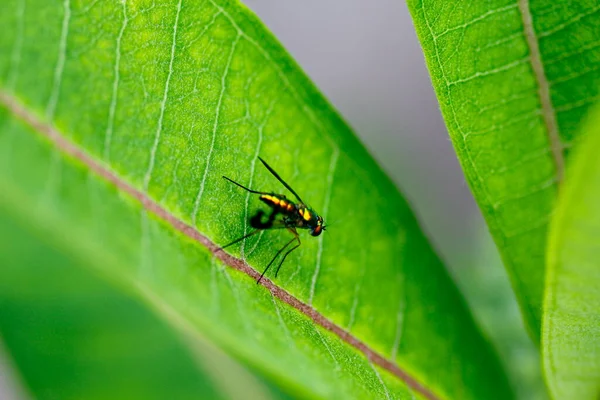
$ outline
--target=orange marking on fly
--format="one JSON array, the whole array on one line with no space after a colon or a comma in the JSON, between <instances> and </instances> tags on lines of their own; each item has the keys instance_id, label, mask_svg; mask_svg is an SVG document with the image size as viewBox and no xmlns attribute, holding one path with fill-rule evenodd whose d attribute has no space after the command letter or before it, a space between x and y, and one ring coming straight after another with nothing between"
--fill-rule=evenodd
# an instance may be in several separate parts
<instances>
[{"instance_id":1,"label":"orange marking on fly","mask_svg":"<svg viewBox=\"0 0 600 400\"><path fill-rule=\"evenodd\" d=\"M287 189L295 196L297 202L287 199L285 195L253 190L246 187L224 176L222 177L248 192L260 195L259 199L268 205L271 209L271 213L267 214L262 210L258 210L256 214L250 219L250 224L255 230L222 247L222 249L237 243L264 230L269 229L285 228L295 236L289 241L278 251L262 273L257 281L258 284L264 275L280 254L295 242L298 244L288 249L283 255L274 275L277 276L279 270L288 255L301 244L297 229L307 229L312 236L319 236L325 229L323 218L316 213L305 206L306 204L292 188L259 156L259 159L268 171Z\"/></svg>"},{"instance_id":2,"label":"orange marking on fly","mask_svg":"<svg viewBox=\"0 0 600 400\"><path fill-rule=\"evenodd\" d=\"M278 197L270 195L264 195L260 197L260 198L266 202L269 203L276 205L279 205L280 201L280 200Z\"/></svg>"}]
</instances>

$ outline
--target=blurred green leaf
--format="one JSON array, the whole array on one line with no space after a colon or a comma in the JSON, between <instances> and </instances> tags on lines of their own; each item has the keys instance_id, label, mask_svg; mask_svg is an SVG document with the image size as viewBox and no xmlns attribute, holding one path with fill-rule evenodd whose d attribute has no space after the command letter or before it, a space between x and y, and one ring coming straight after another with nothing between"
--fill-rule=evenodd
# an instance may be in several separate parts
<instances>
[{"instance_id":1,"label":"blurred green leaf","mask_svg":"<svg viewBox=\"0 0 600 400\"><path fill-rule=\"evenodd\" d=\"M163 399L167 398L188 399L206 398L211 399L243 398L264 399L283 397L273 393L233 362L200 342L195 342L195 352L191 352L173 332L144 307L80 266L77 261L65 256L39 239L0 209L0 331L0 337L11 353L11 357L20 370L30 392L36 399Z\"/></svg>"},{"instance_id":2,"label":"blurred green leaf","mask_svg":"<svg viewBox=\"0 0 600 400\"><path fill-rule=\"evenodd\" d=\"M481 324L483 330L497 348L501 359L514 389L517 399L528 400L544 400L548 399L542 375L539 349L526 332L523 319L509 281L506 270L503 265L496 247L485 223L478 224L474 237L474 250L470 254L473 258L455 270L457 281L469 304L477 321Z\"/></svg>"},{"instance_id":3,"label":"blurred green leaf","mask_svg":"<svg viewBox=\"0 0 600 400\"><path fill-rule=\"evenodd\" d=\"M577 137L577 126L598 94L600 71L596 66L600 60L600 48L597 44L600 33L600 8L596 0L580 0L571 2L497 0L481 2L410 0L409 5L446 123L463 169L503 257L529 329L535 339L539 339L547 228L556 197L569 147Z\"/></svg>"},{"instance_id":4,"label":"blurred green leaf","mask_svg":"<svg viewBox=\"0 0 600 400\"><path fill-rule=\"evenodd\" d=\"M53 240L54 244L138 294L173 324L206 337L290 391L306 397L410 397L397 366L425 387L421 392L447 398L510 398L511 392L495 354L476 327L458 291L424 237L404 199L343 122L274 39L248 10L235 1L186 2L182 1L58 2L10 0L1 21L0 55L0 70L1 100L4 110L0 120L0 191L6 194L0 202ZM317 239L302 235L303 246L289 257L272 289L277 297L254 282L237 261L225 258L234 268L225 267L196 235L193 227L220 246L248 232L247 219L259 205L257 199L221 179L223 174L255 189L282 191L281 186L257 162L257 155L265 157L332 226ZM260 272L289 235L281 232L267 232L230 249ZM338 337L308 318L314 308L338 329ZM349 333L375 352L360 351Z\"/></svg>"},{"instance_id":5,"label":"blurred green leaf","mask_svg":"<svg viewBox=\"0 0 600 400\"><path fill-rule=\"evenodd\" d=\"M600 109L596 108L581 133L587 137L577 146L572 164L568 170L566 184L559 198L558 206L551 226L548 253L548 265L545 294L542 345L542 353L546 378L554 399L574 398L579 399L597 399L600 394L600 206L600 160L597 153L600 148Z\"/></svg>"}]
</instances>

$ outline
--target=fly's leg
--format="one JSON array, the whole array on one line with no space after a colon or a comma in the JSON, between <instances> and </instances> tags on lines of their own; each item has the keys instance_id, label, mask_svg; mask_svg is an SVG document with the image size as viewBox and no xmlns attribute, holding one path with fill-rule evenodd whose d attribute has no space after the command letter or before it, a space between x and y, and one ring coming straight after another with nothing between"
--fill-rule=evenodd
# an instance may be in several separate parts
<instances>
[{"instance_id":1,"label":"fly's leg","mask_svg":"<svg viewBox=\"0 0 600 400\"><path fill-rule=\"evenodd\" d=\"M298 244L293 247L285 253L277 268L275 273L275 277L277 277L279 271L287 256L293 251L298 248L301 244L301 242L299 237L296 232L296 235L294 239L297 240Z\"/></svg>"},{"instance_id":2,"label":"fly's leg","mask_svg":"<svg viewBox=\"0 0 600 400\"><path fill-rule=\"evenodd\" d=\"M245 235L217 249L216 251L220 251L243 240L256 234L260 232L262 230L258 229Z\"/></svg>"},{"instance_id":3,"label":"fly's leg","mask_svg":"<svg viewBox=\"0 0 600 400\"><path fill-rule=\"evenodd\" d=\"M269 263L257 281L257 285L261 281L265 274L278 256L291 244L295 241L300 239L298 239L298 237L297 233L296 233L294 238L293 238L282 247L275 255ZM281 265L281 263L278 268L278 270ZM289 254L289 252L285 255Z\"/></svg>"}]
</instances>

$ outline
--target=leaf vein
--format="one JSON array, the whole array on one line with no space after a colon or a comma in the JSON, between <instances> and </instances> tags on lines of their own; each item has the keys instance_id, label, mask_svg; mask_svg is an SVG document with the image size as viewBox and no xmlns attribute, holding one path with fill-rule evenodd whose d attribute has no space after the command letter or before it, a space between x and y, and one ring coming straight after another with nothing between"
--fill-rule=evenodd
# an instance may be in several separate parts
<instances>
[{"instance_id":1,"label":"leaf vein","mask_svg":"<svg viewBox=\"0 0 600 400\"><path fill-rule=\"evenodd\" d=\"M206 160L206 163L203 175L195 201L192 216L192 222L195 227L197 215L199 210L200 202L204 192L212 155L214 148L218 126L222 102L226 89L226 80L228 75L235 50L241 36L238 34L232 45L221 79L221 88L216 107L213 125L211 141Z\"/></svg>"},{"instance_id":2,"label":"leaf vein","mask_svg":"<svg viewBox=\"0 0 600 400\"><path fill-rule=\"evenodd\" d=\"M582 13L577 15L567 21L539 34L539 37L542 38L547 37L556 33L579 21L584 18L592 15L600 11L600 4Z\"/></svg>"},{"instance_id":3,"label":"leaf vein","mask_svg":"<svg viewBox=\"0 0 600 400\"><path fill-rule=\"evenodd\" d=\"M576 56L580 56L584 54L589 51L594 50L600 47L600 41L595 42L591 42L584 46L577 47L577 49L571 52L565 52L554 58L546 61L545 64L548 65L554 64L569 58Z\"/></svg>"},{"instance_id":4,"label":"leaf vein","mask_svg":"<svg viewBox=\"0 0 600 400\"><path fill-rule=\"evenodd\" d=\"M67 42L71 13L70 0L64 0L63 4L64 10L59 47L58 57L55 69L52 89L46 110L46 117L50 122L54 117L55 111L60 93L60 89L66 56Z\"/></svg>"},{"instance_id":5,"label":"leaf vein","mask_svg":"<svg viewBox=\"0 0 600 400\"><path fill-rule=\"evenodd\" d=\"M333 360L335 364L335 371L340 371L341 369L337 359L333 353L330 347L319 330L318 326L314 326L316 332L327 351Z\"/></svg>"},{"instance_id":6,"label":"leaf vein","mask_svg":"<svg viewBox=\"0 0 600 400\"><path fill-rule=\"evenodd\" d=\"M324 202L322 215L325 220L328 216L330 200L332 193L333 180L339 156L339 149L334 146L327 176L327 188ZM309 296L309 305L312 305L316 287L317 280L320 272L323 249L323 235L320 235L318 241L318 248L316 256L316 263L314 273L312 277Z\"/></svg>"},{"instance_id":7,"label":"leaf vein","mask_svg":"<svg viewBox=\"0 0 600 400\"><path fill-rule=\"evenodd\" d=\"M397 355L401 340L404 323L404 319L406 307L406 298L405 300L406 293L404 288L402 284L402 291L398 307L397 318L397 323L395 335L393 344L391 352L391 360L396 362Z\"/></svg>"},{"instance_id":8,"label":"leaf vein","mask_svg":"<svg viewBox=\"0 0 600 400\"><path fill-rule=\"evenodd\" d=\"M143 187L146 192L148 189L155 162L157 150L162 130L164 115L168 98L169 87L171 78L173 73L173 69L176 47L177 28L178 28L180 12L182 7L182 0L179 0L177 7L173 30L171 51L169 65L169 70L167 76L163 93L163 97L161 102L158 122L154 140L151 150L148 168L144 177Z\"/></svg>"},{"instance_id":9,"label":"leaf vein","mask_svg":"<svg viewBox=\"0 0 600 400\"><path fill-rule=\"evenodd\" d=\"M518 38L522 38L522 31L519 31L514 33L497 40L496 40L485 45L476 47L475 50L477 52L488 50L495 47L509 42Z\"/></svg>"},{"instance_id":10,"label":"leaf vein","mask_svg":"<svg viewBox=\"0 0 600 400\"><path fill-rule=\"evenodd\" d=\"M582 107L587 105L594 104L600 99L600 96L591 96L593 97L583 98L576 101L559 106L558 105L555 109L557 113L560 113L568 111Z\"/></svg>"},{"instance_id":11,"label":"leaf vein","mask_svg":"<svg viewBox=\"0 0 600 400\"><path fill-rule=\"evenodd\" d=\"M263 134L264 128L268 121L273 109L275 103L274 99L266 113L264 120L258 128L258 137L253 158L251 162L250 171L250 177L248 187L252 188L253 184L256 166L256 161L259 157L263 139ZM248 234L247 233L248 227L248 221L250 197L251 193L247 192L246 195L244 209L244 235ZM246 240L243 240L241 244L241 254L244 258L244 252ZM259 238L256 243L256 245L250 250L253 251L260 240ZM247 104L246 108L248 117L249 115L249 107Z\"/></svg>"},{"instance_id":12,"label":"leaf vein","mask_svg":"<svg viewBox=\"0 0 600 400\"><path fill-rule=\"evenodd\" d=\"M435 35L435 38L438 39L443 36L450 32L461 29L464 29L476 23L496 14L511 10L517 7L517 4L512 4L505 6L492 10L490 10L464 23L447 29Z\"/></svg>"},{"instance_id":13,"label":"leaf vein","mask_svg":"<svg viewBox=\"0 0 600 400\"><path fill-rule=\"evenodd\" d=\"M238 312L240 313L240 320L241 320L245 330L249 334L253 331L249 319L243 311L243 303L231 277L229 271L222 269L222 273L225 277L231 289L234 298L237 305Z\"/></svg>"},{"instance_id":14,"label":"leaf vein","mask_svg":"<svg viewBox=\"0 0 600 400\"><path fill-rule=\"evenodd\" d=\"M485 129L469 131L464 133L464 139L468 138L470 136L479 136L499 131L514 125L516 125L526 121L529 121L528 127L535 125L538 121L542 111L538 109L532 111L528 111L518 115L511 115L508 120L493 124L489 127Z\"/></svg>"},{"instance_id":15,"label":"leaf vein","mask_svg":"<svg viewBox=\"0 0 600 400\"><path fill-rule=\"evenodd\" d=\"M24 36L24 20L26 4L25 0L21 0L17 9L17 21L16 36L11 55L10 67L7 78L7 88L15 90L18 77Z\"/></svg>"},{"instance_id":16,"label":"leaf vein","mask_svg":"<svg viewBox=\"0 0 600 400\"><path fill-rule=\"evenodd\" d=\"M518 66L524 64L529 60L529 56L522 58L506 64L502 66L488 70L484 71L479 71L467 77L463 78L453 81L446 83L449 87L468 82L475 79L492 75L509 70Z\"/></svg>"},{"instance_id":17,"label":"leaf vein","mask_svg":"<svg viewBox=\"0 0 600 400\"><path fill-rule=\"evenodd\" d=\"M387 399L390 400L391 400L390 394L388 389L383 380L381 376L372 362L369 359L369 364L373 370L384 391L384 393Z\"/></svg>"},{"instance_id":18,"label":"leaf vein","mask_svg":"<svg viewBox=\"0 0 600 400\"><path fill-rule=\"evenodd\" d=\"M552 187L558 183L555 175L553 177L533 187L528 188L526 191L519 193L510 193L510 195L501 198L496 202L492 204L492 208L496 210L506 204L512 202L526 198L534 195L539 193Z\"/></svg>"},{"instance_id":19,"label":"leaf vein","mask_svg":"<svg viewBox=\"0 0 600 400\"><path fill-rule=\"evenodd\" d=\"M104 149L104 157L107 162L110 158L110 149L114 126L114 122L118 97L118 89L120 77L121 41L128 23L128 18L127 14L126 1L122 1L123 20L116 42L114 72L114 77L111 96L111 100L109 108L109 113L107 126L105 134Z\"/></svg>"},{"instance_id":20,"label":"leaf vein","mask_svg":"<svg viewBox=\"0 0 600 400\"><path fill-rule=\"evenodd\" d=\"M295 348L296 344L292 337L288 327L283 318L275 297L273 293L271 293L271 296L277 316L279 322L283 330L286 337L291 344L292 344Z\"/></svg>"},{"instance_id":21,"label":"leaf vein","mask_svg":"<svg viewBox=\"0 0 600 400\"><path fill-rule=\"evenodd\" d=\"M567 82L571 80L576 79L590 73L600 70L600 66L596 65L591 66L587 66L578 70L578 71L572 73L552 80L549 84L554 85L561 83Z\"/></svg>"}]
</instances>

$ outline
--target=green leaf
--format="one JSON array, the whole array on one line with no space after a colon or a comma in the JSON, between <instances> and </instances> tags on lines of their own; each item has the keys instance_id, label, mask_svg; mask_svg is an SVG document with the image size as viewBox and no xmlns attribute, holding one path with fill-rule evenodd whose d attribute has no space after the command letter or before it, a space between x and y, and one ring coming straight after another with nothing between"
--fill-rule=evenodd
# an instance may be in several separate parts
<instances>
[{"instance_id":1,"label":"green leaf","mask_svg":"<svg viewBox=\"0 0 600 400\"><path fill-rule=\"evenodd\" d=\"M559 197L559 201L550 231L543 324L542 353L546 379L554 398L597 399L600 392L600 290L600 216L600 161L597 154L600 144L600 109L596 108L581 133L587 137L577 147L570 167L567 172L564 190Z\"/></svg>"},{"instance_id":2,"label":"green leaf","mask_svg":"<svg viewBox=\"0 0 600 400\"><path fill-rule=\"evenodd\" d=\"M91 399L113 398L116 393L122 398L133 399L198 398L198 392L211 399L242 398L264 399L285 398L263 385L236 364L202 342L194 341L194 351L190 352L178 337L148 310L93 274L87 269L35 236L2 209L0 213L0 293L0 333L4 345L11 349L11 357L22 372L29 392L39 399L49 398L72 399L82 398Z\"/></svg>"},{"instance_id":3,"label":"green leaf","mask_svg":"<svg viewBox=\"0 0 600 400\"><path fill-rule=\"evenodd\" d=\"M503 0L476 2L410 0L409 5L446 123L462 167L501 253L532 336L539 340L547 231L569 147L576 139L579 122L597 96L600 85L600 70L596 66L600 57L600 48L597 44L600 24L600 8L596 0L581 0L574 2Z\"/></svg>"},{"instance_id":4,"label":"green leaf","mask_svg":"<svg viewBox=\"0 0 600 400\"><path fill-rule=\"evenodd\" d=\"M54 2L10 0L9 13L3 13L0 46L0 56L0 124L0 203L63 250L120 283L125 290L138 295L173 325L210 340L287 390L303 397L411 397L469 398L512 397L506 378L491 347L481 335L455 286L420 230L406 202L349 129L252 13L234 1L174 1ZM215 249L249 232L248 219L260 205L259 199L221 179L222 174L255 189L282 192L281 185L256 161L261 154L332 226L316 239L302 232L302 246L288 258L277 279L270 272L260 286L254 280L290 235L276 230L250 238L231 250L240 260Z\"/></svg>"}]
</instances>

